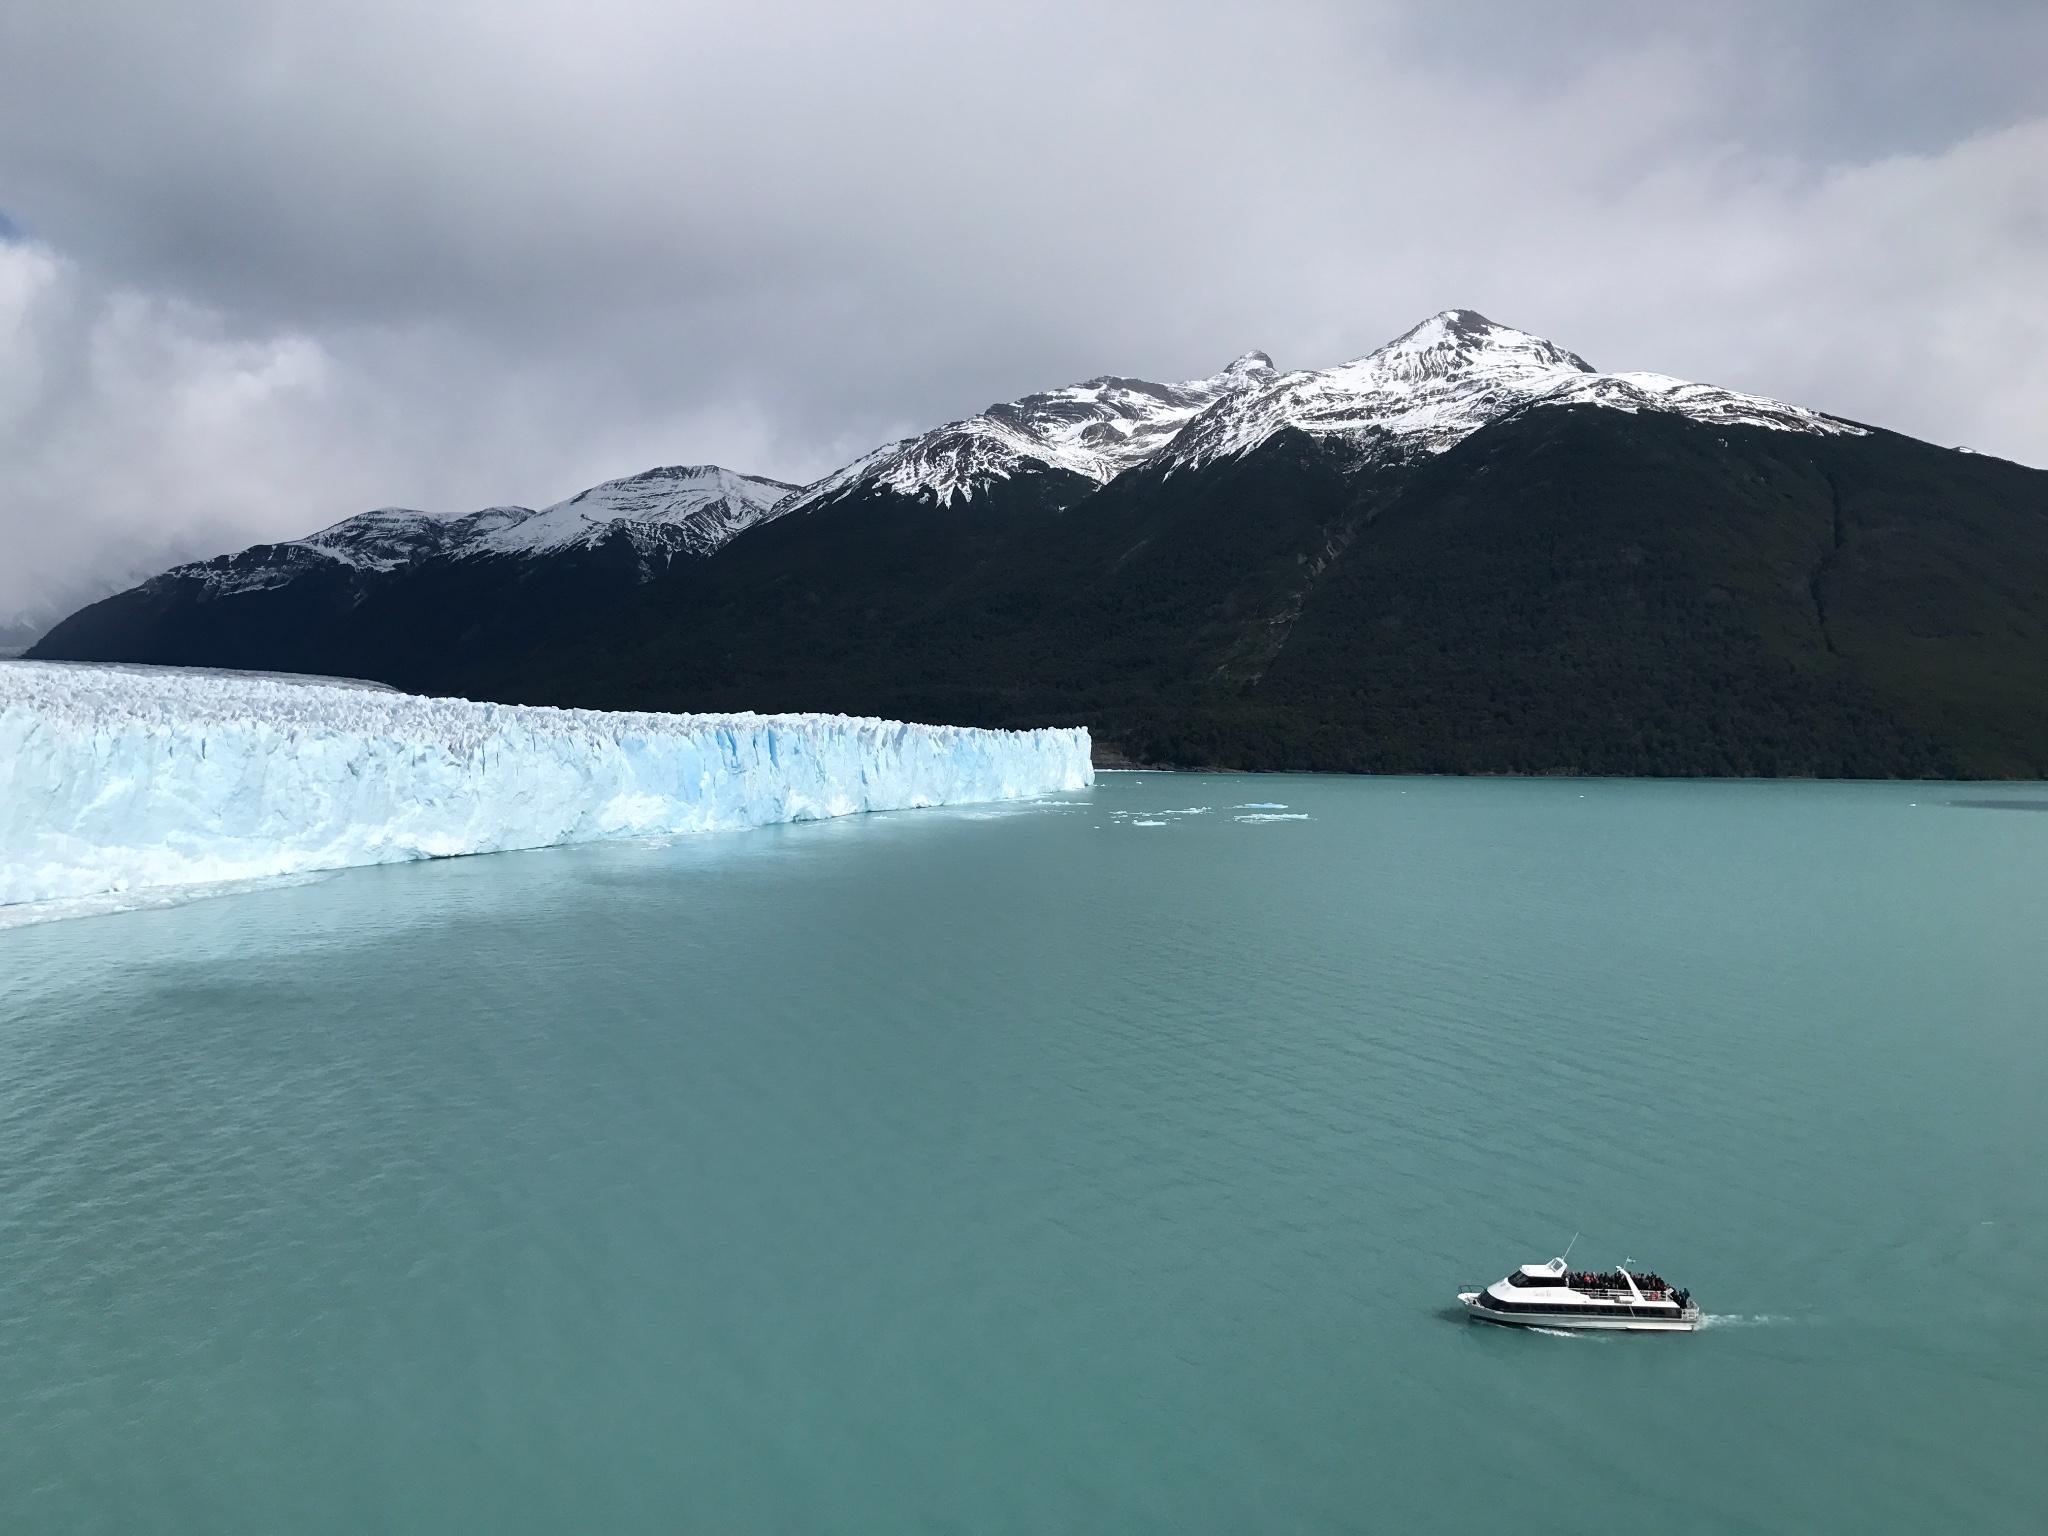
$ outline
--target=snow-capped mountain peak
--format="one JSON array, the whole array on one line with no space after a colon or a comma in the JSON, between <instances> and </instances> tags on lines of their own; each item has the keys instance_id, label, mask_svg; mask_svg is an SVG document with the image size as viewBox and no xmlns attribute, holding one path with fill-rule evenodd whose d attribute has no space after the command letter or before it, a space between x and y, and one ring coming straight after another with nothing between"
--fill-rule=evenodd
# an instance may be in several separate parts
<instances>
[{"instance_id":1,"label":"snow-capped mountain peak","mask_svg":"<svg viewBox=\"0 0 2048 1536\"><path fill-rule=\"evenodd\" d=\"M1581 357L1532 334L1498 324L1473 311L1454 309L1435 314L1370 354L1332 368L1289 373L1221 399L1179 435L1160 461L1167 473L1247 452L1283 430L1348 438L1372 457L1398 459L1442 452L1480 428L1526 407L1586 403L1628 411L1667 411L1722 425L1747 425L1816 433L1854 433L1862 430L1812 411L1746 394L1647 373L1602 374Z\"/></svg>"},{"instance_id":2,"label":"snow-capped mountain peak","mask_svg":"<svg viewBox=\"0 0 2048 1536\"><path fill-rule=\"evenodd\" d=\"M764 519L773 507L799 488L783 482L739 474L715 465L663 466L623 479L608 481L480 537L474 551L531 554L596 542L613 535L621 523L638 538L646 536L677 552L701 556L710 553L741 531Z\"/></svg>"},{"instance_id":3,"label":"snow-capped mountain peak","mask_svg":"<svg viewBox=\"0 0 2048 1536\"><path fill-rule=\"evenodd\" d=\"M441 515L400 507L387 507L359 514L290 544L274 546L280 550L298 548L367 570L388 571L471 545L535 516L530 508L501 505L466 514Z\"/></svg>"},{"instance_id":4,"label":"snow-capped mountain peak","mask_svg":"<svg viewBox=\"0 0 2048 1536\"><path fill-rule=\"evenodd\" d=\"M814 508L864 487L945 504L970 501L995 483L1021 474L1060 469L1100 485L1162 451L1188 423L1223 398L1265 386L1277 376L1268 355L1250 351L1210 377L1171 384L1108 375L991 406L978 415L881 447L793 497L775 515Z\"/></svg>"},{"instance_id":5,"label":"snow-capped mountain peak","mask_svg":"<svg viewBox=\"0 0 2048 1536\"><path fill-rule=\"evenodd\" d=\"M1429 317L1369 356L1379 374L1389 380L1421 381L1463 377L1482 372L1545 373L1562 369L1588 374L1596 371L1588 361L1542 338L1498 324L1471 310L1448 310Z\"/></svg>"},{"instance_id":6,"label":"snow-capped mountain peak","mask_svg":"<svg viewBox=\"0 0 2048 1536\"><path fill-rule=\"evenodd\" d=\"M490 555L537 556L597 545L621 536L631 544L646 573L680 555L707 556L746 528L760 521L799 488L787 483L738 473L713 465L661 467L598 485L541 510L505 505L462 514L438 514L393 506L359 514L302 538L172 569L164 577L200 577L215 595L280 586L317 567L338 565L387 574L434 557L466 559Z\"/></svg>"},{"instance_id":7,"label":"snow-capped mountain peak","mask_svg":"<svg viewBox=\"0 0 2048 1536\"><path fill-rule=\"evenodd\" d=\"M877 490L945 506L968 501L1015 477L1053 474L1056 494L1072 500L1140 464L1157 464L1168 474L1246 453L1284 430L1345 439L1367 460L1398 461L1441 452L1492 422L1526 409L1567 403L1683 415L1703 422L1819 433L1860 433L1859 427L1776 401L1650 373L1602 374L1579 355L1467 309L1438 312L1366 356L1326 369L1279 373L1264 351L1248 351L1211 376L1169 384L1109 375L1007 401L915 437L888 443L806 488L710 465L665 466L596 486L541 510L506 505L450 516L392 507L354 516L308 537L177 568L166 577L200 577L213 594L271 588L335 565L386 575L434 558L531 557L626 543L644 580L678 557L710 555L746 528L864 490Z\"/></svg>"}]
</instances>

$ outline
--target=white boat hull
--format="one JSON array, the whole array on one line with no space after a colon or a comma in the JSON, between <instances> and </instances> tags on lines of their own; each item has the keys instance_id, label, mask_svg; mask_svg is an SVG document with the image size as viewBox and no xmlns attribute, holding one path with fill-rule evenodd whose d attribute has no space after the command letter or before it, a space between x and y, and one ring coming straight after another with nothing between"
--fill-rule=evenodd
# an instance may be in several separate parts
<instances>
[{"instance_id":1,"label":"white boat hull","mask_svg":"<svg viewBox=\"0 0 2048 1536\"><path fill-rule=\"evenodd\" d=\"M1617 1306L1612 1314L1593 1312L1551 1313L1518 1311L1511 1313L1493 1310L1481 1304L1482 1291L1459 1293L1459 1299L1472 1319L1502 1326L1570 1331L1696 1331L1701 1316L1697 1307L1675 1310L1664 1316L1631 1315L1624 1307Z\"/></svg>"}]
</instances>

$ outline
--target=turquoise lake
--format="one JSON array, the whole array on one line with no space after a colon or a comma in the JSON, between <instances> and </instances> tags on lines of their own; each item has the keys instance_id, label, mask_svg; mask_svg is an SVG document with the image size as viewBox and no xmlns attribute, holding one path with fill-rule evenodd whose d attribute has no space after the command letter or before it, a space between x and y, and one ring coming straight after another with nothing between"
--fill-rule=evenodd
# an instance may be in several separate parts
<instances>
[{"instance_id":1,"label":"turquoise lake","mask_svg":"<svg viewBox=\"0 0 2048 1536\"><path fill-rule=\"evenodd\" d=\"M711 1532L2028 1532L2048 1527L2048 797L2040 786L1371 779L1110 774L1092 791L1034 802L369 869L190 904L0 931L0 1530L22 1533ZM1652 1267L1693 1290L1711 1324L1692 1336L1556 1337L1468 1323L1454 1293L1565 1249L1575 1265Z\"/></svg>"}]
</instances>

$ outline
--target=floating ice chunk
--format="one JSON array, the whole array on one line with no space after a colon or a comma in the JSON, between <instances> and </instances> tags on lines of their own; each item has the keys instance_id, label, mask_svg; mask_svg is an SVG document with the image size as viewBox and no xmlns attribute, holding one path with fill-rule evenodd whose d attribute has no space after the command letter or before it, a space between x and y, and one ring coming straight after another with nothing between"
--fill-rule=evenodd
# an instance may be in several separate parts
<instances>
[{"instance_id":1,"label":"floating ice chunk","mask_svg":"<svg viewBox=\"0 0 2048 1536\"><path fill-rule=\"evenodd\" d=\"M726 829L908 807L1027 798L1093 783L1086 730L1003 732L833 716L692 716L481 704L295 680L190 671L0 662L0 907L162 886L258 879L322 869L634 836Z\"/></svg>"},{"instance_id":2,"label":"floating ice chunk","mask_svg":"<svg viewBox=\"0 0 2048 1536\"><path fill-rule=\"evenodd\" d=\"M1253 813L1235 816L1233 821L1253 824L1277 822L1305 821L1311 819L1306 813L1289 813L1285 814L1267 813Z\"/></svg>"}]
</instances>

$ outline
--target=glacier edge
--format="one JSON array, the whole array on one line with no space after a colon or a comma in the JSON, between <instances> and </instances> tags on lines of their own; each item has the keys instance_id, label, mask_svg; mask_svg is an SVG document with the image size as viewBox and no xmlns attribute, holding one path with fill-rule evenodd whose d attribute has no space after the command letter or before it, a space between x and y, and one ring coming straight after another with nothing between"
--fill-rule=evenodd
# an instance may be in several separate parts
<instances>
[{"instance_id":1,"label":"glacier edge","mask_svg":"<svg viewBox=\"0 0 2048 1536\"><path fill-rule=\"evenodd\" d=\"M1021 798L1092 785L1089 733L1082 729L1011 732L824 715L677 715L486 704L271 677L0 661L0 907L164 886L251 880L360 865L641 836L740 828L882 810Z\"/></svg>"}]
</instances>

